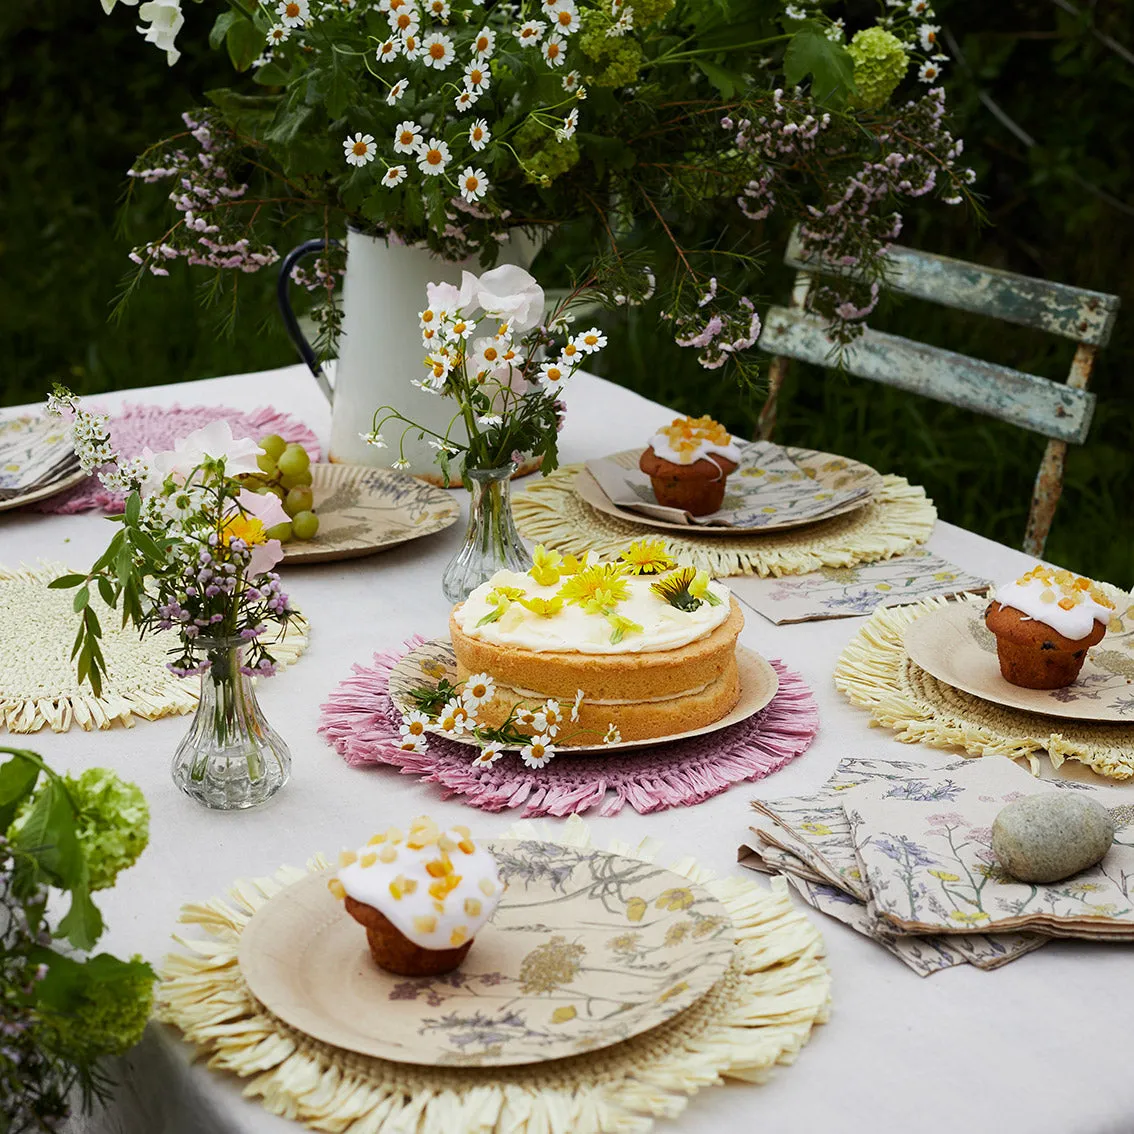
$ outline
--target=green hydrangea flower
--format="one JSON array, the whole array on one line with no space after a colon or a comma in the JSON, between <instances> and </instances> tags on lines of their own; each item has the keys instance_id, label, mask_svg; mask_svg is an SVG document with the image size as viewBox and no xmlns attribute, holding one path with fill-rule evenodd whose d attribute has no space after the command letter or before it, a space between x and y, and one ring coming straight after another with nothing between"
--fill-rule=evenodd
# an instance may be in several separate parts
<instances>
[{"instance_id":1,"label":"green hydrangea flower","mask_svg":"<svg viewBox=\"0 0 1134 1134\"><path fill-rule=\"evenodd\" d=\"M99 890L113 886L118 873L132 865L147 845L149 832L149 809L141 790L132 783L124 781L104 767L85 770L78 778L64 777L66 786L79 812L76 833L87 860L91 890Z\"/></svg>"},{"instance_id":2,"label":"green hydrangea flower","mask_svg":"<svg viewBox=\"0 0 1134 1134\"><path fill-rule=\"evenodd\" d=\"M857 32L846 48L854 61L854 79L858 92L855 102L866 109L876 109L887 101L906 73L909 61L905 46L896 36L880 27L874 26Z\"/></svg>"},{"instance_id":3,"label":"green hydrangea flower","mask_svg":"<svg viewBox=\"0 0 1134 1134\"><path fill-rule=\"evenodd\" d=\"M632 34L613 37L607 36L607 30L613 26L615 18L604 11L588 10L582 13L579 49L589 65L583 68L586 82L601 87L619 87L631 84L637 80L644 59L641 47Z\"/></svg>"},{"instance_id":4,"label":"green hydrangea flower","mask_svg":"<svg viewBox=\"0 0 1134 1134\"><path fill-rule=\"evenodd\" d=\"M515 133L514 142L516 151L524 162L526 181L545 186L577 164L580 159L580 152L574 137L559 141L552 130L540 123L530 119Z\"/></svg>"},{"instance_id":5,"label":"green hydrangea flower","mask_svg":"<svg viewBox=\"0 0 1134 1134\"><path fill-rule=\"evenodd\" d=\"M672 10L675 4L675 0L631 0L633 11L634 27L641 27L647 26L660 20Z\"/></svg>"},{"instance_id":6,"label":"green hydrangea flower","mask_svg":"<svg viewBox=\"0 0 1134 1134\"><path fill-rule=\"evenodd\" d=\"M122 1054L138 1044L152 1009L154 973L138 954L127 964L102 953L83 964L86 975L79 993L69 1000L65 1011L49 1017L55 1033L54 1044L60 1051L102 1056Z\"/></svg>"}]
</instances>

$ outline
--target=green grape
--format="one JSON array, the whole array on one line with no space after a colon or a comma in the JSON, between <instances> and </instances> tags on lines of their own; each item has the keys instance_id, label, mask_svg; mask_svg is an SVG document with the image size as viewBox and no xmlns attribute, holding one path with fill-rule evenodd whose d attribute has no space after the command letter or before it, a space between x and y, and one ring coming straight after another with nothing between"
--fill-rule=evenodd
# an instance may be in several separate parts
<instances>
[{"instance_id":1,"label":"green grape","mask_svg":"<svg viewBox=\"0 0 1134 1134\"><path fill-rule=\"evenodd\" d=\"M296 487L308 486L312 484L313 480L310 468L297 475L284 475L280 477L279 483L285 491L289 490Z\"/></svg>"},{"instance_id":2,"label":"green grape","mask_svg":"<svg viewBox=\"0 0 1134 1134\"><path fill-rule=\"evenodd\" d=\"M287 494L284 504L285 511L294 518L298 513L313 511L313 494L310 487L293 487Z\"/></svg>"},{"instance_id":3,"label":"green grape","mask_svg":"<svg viewBox=\"0 0 1134 1134\"><path fill-rule=\"evenodd\" d=\"M242 487L255 492L260 492L265 486L265 481L263 477L255 474L242 474L238 478Z\"/></svg>"},{"instance_id":4,"label":"green grape","mask_svg":"<svg viewBox=\"0 0 1134 1134\"><path fill-rule=\"evenodd\" d=\"M296 476L308 470L310 463L309 456L301 446L293 443L288 445L277 461L280 472L286 476Z\"/></svg>"},{"instance_id":5,"label":"green grape","mask_svg":"<svg viewBox=\"0 0 1134 1134\"><path fill-rule=\"evenodd\" d=\"M288 521L284 521L267 529L265 534L270 539L277 539L284 543L290 541L293 537L293 524Z\"/></svg>"},{"instance_id":6,"label":"green grape","mask_svg":"<svg viewBox=\"0 0 1134 1134\"><path fill-rule=\"evenodd\" d=\"M267 477L274 477L277 473L277 462L272 456L266 453L261 453L257 455L256 461L259 468Z\"/></svg>"},{"instance_id":7,"label":"green grape","mask_svg":"<svg viewBox=\"0 0 1134 1134\"><path fill-rule=\"evenodd\" d=\"M312 511L301 511L292 518L292 526L295 537L301 540L308 540L314 537L319 527L319 519Z\"/></svg>"},{"instance_id":8,"label":"green grape","mask_svg":"<svg viewBox=\"0 0 1134 1134\"><path fill-rule=\"evenodd\" d=\"M278 459L287 447L287 443L279 434L270 434L261 439L258 446L274 460Z\"/></svg>"}]
</instances>

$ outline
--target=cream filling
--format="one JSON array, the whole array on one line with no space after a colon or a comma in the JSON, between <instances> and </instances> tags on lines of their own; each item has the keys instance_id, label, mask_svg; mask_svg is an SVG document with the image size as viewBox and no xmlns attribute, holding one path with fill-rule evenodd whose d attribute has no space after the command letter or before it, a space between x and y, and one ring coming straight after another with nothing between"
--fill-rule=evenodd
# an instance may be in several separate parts
<instances>
[{"instance_id":1,"label":"cream filling","mask_svg":"<svg viewBox=\"0 0 1134 1134\"><path fill-rule=\"evenodd\" d=\"M701 694L716 682L719 678L696 687L673 694L664 696L630 699L601 699L588 696L584 698L582 705L618 706L636 704L659 704ZM543 693L499 684L496 689L507 694L514 694L517 699L526 702L542 702L549 696Z\"/></svg>"},{"instance_id":2,"label":"cream filling","mask_svg":"<svg viewBox=\"0 0 1134 1134\"><path fill-rule=\"evenodd\" d=\"M1096 620L1107 626L1114 611L1098 603L1088 594L1084 592L1082 602L1068 610L1059 607L1058 600L1064 596L1058 587L1051 587L1041 580L1034 579L1024 584L1014 582L998 587L993 598L1002 605L1018 610L1029 618L1047 625L1065 637L1072 640L1083 638L1090 634ZM1045 590L1053 590L1056 597L1054 602L1044 603L1040 596Z\"/></svg>"}]
</instances>

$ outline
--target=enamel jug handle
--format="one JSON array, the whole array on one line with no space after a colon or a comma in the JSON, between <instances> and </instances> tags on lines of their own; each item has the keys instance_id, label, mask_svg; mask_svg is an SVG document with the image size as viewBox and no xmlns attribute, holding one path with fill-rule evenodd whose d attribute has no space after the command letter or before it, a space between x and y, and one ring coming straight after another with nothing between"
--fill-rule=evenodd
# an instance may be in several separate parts
<instances>
[{"instance_id":1,"label":"enamel jug handle","mask_svg":"<svg viewBox=\"0 0 1134 1134\"><path fill-rule=\"evenodd\" d=\"M282 260L277 281L277 301L288 335L299 354L310 370L321 390L330 403L333 399L333 390L326 374L313 348L303 333L290 302L289 288L292 271L298 262L310 254L325 250L329 247L342 247L338 240L318 238L306 241L291 250Z\"/></svg>"}]
</instances>

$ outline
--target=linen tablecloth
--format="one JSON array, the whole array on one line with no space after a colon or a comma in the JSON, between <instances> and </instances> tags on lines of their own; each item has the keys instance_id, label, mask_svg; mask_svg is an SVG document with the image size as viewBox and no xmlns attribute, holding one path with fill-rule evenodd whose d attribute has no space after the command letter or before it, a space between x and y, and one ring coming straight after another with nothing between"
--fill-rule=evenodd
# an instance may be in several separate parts
<instances>
[{"instance_id":1,"label":"linen tablecloth","mask_svg":"<svg viewBox=\"0 0 1134 1134\"><path fill-rule=\"evenodd\" d=\"M730 1086L700 1093L680 1118L657 1123L660 1134L746 1134L750 1131L932 1134L1117 1134L1134 1129L1134 1075L1129 1074L1134 1005L1134 954L1127 947L1059 941L998 972L985 973L966 966L928 979L919 978L869 941L818 914L834 979L832 1015L790 1068L781 1068L764 1087ZM152 810L150 847L113 890L98 895L110 929L100 947L161 962L182 903L218 895L234 878L268 874L284 863L299 865L315 850L334 852L379 828L427 812L491 838L515 818L476 812L392 771L349 768L316 734L319 706L352 665L417 633L443 635L448 613L439 578L464 529L460 526L368 559L284 569L287 588L311 622L310 650L299 666L260 684L262 707L292 748L292 781L270 805L252 813L212 814L178 793L170 778L168 763L189 722L184 716L105 732L0 736L0 742L34 747L62 771L104 764L142 785ZM758 786L739 786L697 807L590 820L598 842L654 836L676 857L687 852L724 875L737 872L736 848L748 825L749 798L814 793L846 754L900 759L912 753L835 692L831 676L836 657L860 625L858 618L775 627L750 610L741 642L800 671L817 692L821 729L810 752ZM189 1050L173 1031L151 1025L143 1044L117 1067L121 1083L111 1111L72 1125L75 1130L129 1134L282 1134L299 1128L240 1098L240 1082L189 1063ZM577 462L641 444L673 412L599 379L581 374L571 385L561 448L563 462ZM213 403L248 408L270 403L301 418L326 441L330 411L306 370L298 367L107 395L98 402ZM10 566L43 558L86 568L106 544L112 529L96 513L64 517L9 512L0 517L0 563ZM1023 554L941 522L928 546L973 573L994 578L1014 577L1030 564ZM956 755L919 748L918 757L945 762Z\"/></svg>"}]
</instances>

